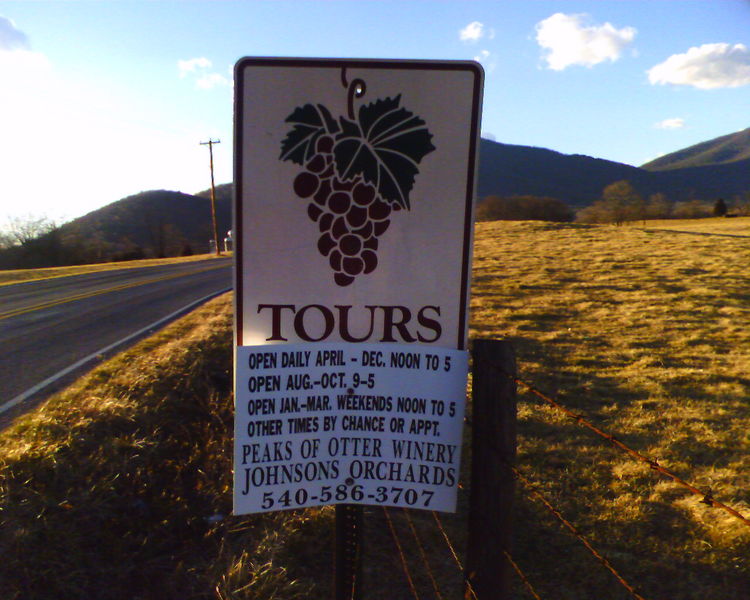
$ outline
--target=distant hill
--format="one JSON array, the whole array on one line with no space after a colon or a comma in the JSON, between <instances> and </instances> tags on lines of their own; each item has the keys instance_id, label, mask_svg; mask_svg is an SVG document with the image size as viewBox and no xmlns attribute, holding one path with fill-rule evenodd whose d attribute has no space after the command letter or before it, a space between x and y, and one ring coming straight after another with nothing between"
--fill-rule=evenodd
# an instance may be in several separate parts
<instances>
[{"instance_id":1,"label":"distant hill","mask_svg":"<svg viewBox=\"0 0 750 600\"><path fill-rule=\"evenodd\" d=\"M480 146L480 159L477 196L481 198L491 195L505 196L524 195L546 196L560 199L572 205L582 206L587 205L599 198L604 187L610 183L624 179L630 180L634 185L642 179L644 174L640 169L628 165L581 155L567 155L548 149L499 143L482 138Z\"/></svg>"},{"instance_id":2,"label":"distant hill","mask_svg":"<svg viewBox=\"0 0 750 600\"><path fill-rule=\"evenodd\" d=\"M567 155L548 149L500 143L481 139L477 194L478 201L488 196L537 196L557 199L577 208L588 206L601 198L602 191L608 184L627 179L644 197L663 192L672 202L696 199L712 202L721 197L728 200L739 194L750 193L750 128L675 152L639 167L577 154ZM73 220L35 242L0 251L0 268L23 268L207 252L212 238L209 189L193 195L164 190L151 190L127 197ZM233 183L216 185L216 210L220 239L231 227Z\"/></svg>"},{"instance_id":3,"label":"distant hill","mask_svg":"<svg viewBox=\"0 0 750 600\"><path fill-rule=\"evenodd\" d=\"M206 198L174 191L152 190L127 197L78 218L62 226L60 231L63 236L74 236L92 243L99 242L108 247L110 251L126 252L140 247L148 255L176 255L190 248L194 253L207 252L210 238L212 240L210 201ZM231 204L228 199L217 198L216 205L217 226L221 240L231 226Z\"/></svg>"},{"instance_id":4,"label":"distant hill","mask_svg":"<svg viewBox=\"0 0 750 600\"><path fill-rule=\"evenodd\" d=\"M661 192L674 201L697 199L712 201L720 197L729 198L750 190L750 158L742 159L743 154L750 153L750 145L742 151L739 135L731 145L733 160L729 160L729 150L722 154L718 149L713 154L715 161L724 156L723 162L708 162L708 154L700 161L705 163L662 170L646 169L581 155L566 155L547 149L505 144L481 139L477 195L480 199L489 195L509 196L529 194L556 198L575 206L586 206L600 198L603 188L617 180L627 180L644 196Z\"/></svg>"},{"instance_id":5,"label":"distant hill","mask_svg":"<svg viewBox=\"0 0 750 600\"><path fill-rule=\"evenodd\" d=\"M658 158L641 166L641 168L651 171L710 166L750 160L750 128L703 142Z\"/></svg>"},{"instance_id":6,"label":"distant hill","mask_svg":"<svg viewBox=\"0 0 750 600\"><path fill-rule=\"evenodd\" d=\"M0 250L0 269L36 268L74 264L82 264L144 258L205 253L209 251L209 241L213 239L210 200L206 197L165 190L151 190L127 197L71 221L50 232L21 245ZM217 226L220 244L231 226L231 202L228 194L217 194L216 207Z\"/></svg>"},{"instance_id":7,"label":"distant hill","mask_svg":"<svg viewBox=\"0 0 750 600\"><path fill-rule=\"evenodd\" d=\"M215 197L217 202L226 202L230 207L233 200L233 190L234 188L232 183L227 183L223 184L215 185ZM210 189L206 189L194 195L203 198L210 199L211 195Z\"/></svg>"}]
</instances>

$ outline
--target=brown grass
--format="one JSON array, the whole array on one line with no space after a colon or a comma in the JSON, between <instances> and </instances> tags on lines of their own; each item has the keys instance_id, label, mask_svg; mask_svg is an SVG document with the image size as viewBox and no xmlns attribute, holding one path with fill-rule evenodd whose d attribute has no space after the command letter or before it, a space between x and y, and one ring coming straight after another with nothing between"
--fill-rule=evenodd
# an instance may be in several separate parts
<instances>
[{"instance_id":1,"label":"brown grass","mask_svg":"<svg viewBox=\"0 0 750 600\"><path fill-rule=\"evenodd\" d=\"M10 284L28 281L61 277L104 271L132 268L146 267L210 259L215 258L216 254L204 254L198 255L157 259L148 259L117 262L34 269L0 270L0 286ZM224 257L232 254L223 253Z\"/></svg>"},{"instance_id":2,"label":"brown grass","mask_svg":"<svg viewBox=\"0 0 750 600\"><path fill-rule=\"evenodd\" d=\"M733 218L717 217L716 218L696 219L647 220L641 227L648 229L655 229L670 230L688 233L711 233L725 235L737 235L750 237L750 217L737 217ZM641 226L640 222L636 222L635 227Z\"/></svg>"},{"instance_id":3,"label":"brown grass","mask_svg":"<svg viewBox=\"0 0 750 600\"><path fill-rule=\"evenodd\" d=\"M227 517L231 500L231 311L225 296L99 369L0 436L0 595L4 598L329 598L331 592L332 512L330 508L247 517ZM470 337L506 338L514 342L521 376L663 465L750 516L750 247L746 239L719 235L690 235L632 227L496 222L477 225ZM521 394L519 405L519 467L647 599L750 599L750 529L608 445L529 394ZM630 595L547 512L518 489L513 556L543 599L630 599ZM366 508L363 588L367 599L411 598L382 509ZM445 599L461 596L461 577L429 513L411 513ZM435 596L403 511L390 510L423 599ZM458 515L443 518L459 552L465 545L466 490L461 490ZM531 598L518 584L518 598Z\"/></svg>"},{"instance_id":4,"label":"brown grass","mask_svg":"<svg viewBox=\"0 0 750 600\"><path fill-rule=\"evenodd\" d=\"M228 517L231 507L231 448L232 414L231 295L225 295L98 368L2 433L0 440L0 594L3 599L95 598L99 599L230 598L234 599L305 598L319 572L330 572L330 552L319 552L319 545L330 546L331 509L243 518ZM317 587L326 593L328 581L324 579Z\"/></svg>"},{"instance_id":5,"label":"brown grass","mask_svg":"<svg viewBox=\"0 0 750 600\"><path fill-rule=\"evenodd\" d=\"M496 222L477 226L471 337L503 337L514 341L522 376L641 451L750 517L750 309L750 247L746 239L619 227ZM750 528L703 504L694 496L612 448L526 393L519 404L519 466L635 584L647 598L698 598L747 599L750 595ZM628 598L611 589L615 581L588 556L540 508L520 494L516 538L518 560L546 598Z\"/></svg>"}]
</instances>

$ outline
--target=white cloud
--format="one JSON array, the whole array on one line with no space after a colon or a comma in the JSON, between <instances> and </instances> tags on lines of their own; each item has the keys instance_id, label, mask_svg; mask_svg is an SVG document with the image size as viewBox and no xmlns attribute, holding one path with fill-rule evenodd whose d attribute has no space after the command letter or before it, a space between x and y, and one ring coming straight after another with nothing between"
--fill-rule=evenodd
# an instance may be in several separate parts
<instances>
[{"instance_id":1,"label":"white cloud","mask_svg":"<svg viewBox=\"0 0 750 600\"><path fill-rule=\"evenodd\" d=\"M0 15L0 52L6 51L25 50L31 49L26 34L19 30L12 20Z\"/></svg>"},{"instance_id":2,"label":"white cloud","mask_svg":"<svg viewBox=\"0 0 750 600\"><path fill-rule=\"evenodd\" d=\"M224 76L218 73L208 71L212 66L212 61L205 57L199 57L190 59L178 61L179 78L194 77L195 85L198 89L208 90L218 86L227 86L231 84L231 80Z\"/></svg>"},{"instance_id":3,"label":"white cloud","mask_svg":"<svg viewBox=\"0 0 750 600\"><path fill-rule=\"evenodd\" d=\"M17 50L9 52L0 51L0 81L2 85L3 91L0 95L0 105L2 105L3 98L15 91L13 87L18 85L22 82L32 84L34 78L43 76L50 71L51 67L48 59L43 54L27 50Z\"/></svg>"},{"instance_id":4,"label":"white cloud","mask_svg":"<svg viewBox=\"0 0 750 600\"><path fill-rule=\"evenodd\" d=\"M620 57L623 51L634 39L637 32L634 27L624 27L618 30L611 24L607 22L602 25L588 25L590 18L585 14L570 14L557 13L536 24L536 40L546 52L544 57L550 69L559 71L573 65L591 67L606 60L615 61Z\"/></svg>"},{"instance_id":5,"label":"white cloud","mask_svg":"<svg viewBox=\"0 0 750 600\"><path fill-rule=\"evenodd\" d=\"M196 79L196 86L201 89L207 90L217 86L229 85L230 81L225 77L217 73L208 73Z\"/></svg>"},{"instance_id":6,"label":"white cloud","mask_svg":"<svg viewBox=\"0 0 750 600\"><path fill-rule=\"evenodd\" d=\"M665 61L653 67L647 71L651 84L689 85L699 89L710 89L741 86L750 84L750 50L742 44L713 43L690 48L686 53L672 55Z\"/></svg>"},{"instance_id":7,"label":"white cloud","mask_svg":"<svg viewBox=\"0 0 750 600\"><path fill-rule=\"evenodd\" d=\"M40 83L39 78L44 79L50 71L51 66L48 60L43 54L32 51L26 35L16 27L13 21L0 15L0 80L3 90L0 96L0 107L7 110L7 106L17 94L19 87Z\"/></svg>"},{"instance_id":8,"label":"white cloud","mask_svg":"<svg viewBox=\"0 0 750 600\"><path fill-rule=\"evenodd\" d=\"M491 38L494 37L494 32L485 28L484 24L478 21L475 21L470 23L465 27L459 31L459 37L461 41L470 42L476 42L486 36Z\"/></svg>"},{"instance_id":9,"label":"white cloud","mask_svg":"<svg viewBox=\"0 0 750 600\"><path fill-rule=\"evenodd\" d=\"M474 56L474 60L481 63L486 71L489 72L493 72L496 66L496 61L494 56L489 50L483 49L485 50L480 50L479 54Z\"/></svg>"},{"instance_id":10,"label":"white cloud","mask_svg":"<svg viewBox=\"0 0 750 600\"><path fill-rule=\"evenodd\" d=\"M186 60L178 60L178 68L181 78L185 78L188 74L195 73L199 70L204 70L209 68L212 66L212 62L208 59L204 57L199 57Z\"/></svg>"},{"instance_id":11,"label":"white cloud","mask_svg":"<svg viewBox=\"0 0 750 600\"><path fill-rule=\"evenodd\" d=\"M654 127L658 129L665 129L669 130L674 129L680 129L684 127L685 123L684 119L680 118L669 118L655 124Z\"/></svg>"}]
</instances>

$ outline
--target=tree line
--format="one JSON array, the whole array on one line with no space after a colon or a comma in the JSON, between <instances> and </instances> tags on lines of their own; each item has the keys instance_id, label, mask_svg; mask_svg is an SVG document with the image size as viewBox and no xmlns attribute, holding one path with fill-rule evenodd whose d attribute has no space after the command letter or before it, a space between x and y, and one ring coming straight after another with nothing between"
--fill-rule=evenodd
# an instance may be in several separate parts
<instances>
[{"instance_id":1,"label":"tree line","mask_svg":"<svg viewBox=\"0 0 750 600\"><path fill-rule=\"evenodd\" d=\"M79 230L73 222L62 226L43 216L15 217L8 219L4 227L0 227L0 269L36 268L185 255L208 250L201 247L194 248L181 230L156 211L143 210L140 217L147 241L137 244L124 235L113 241L95 229ZM601 198L589 206L577 210L558 198L527 195L504 197L493 195L486 197L477 205L476 221L514 220L532 220L558 222L609 223L618 225L650 219L684 219L717 216L750 216L750 190L727 201L722 198L711 201L694 199L677 202L670 200L665 194L655 193L645 198L626 180L611 183L603 189Z\"/></svg>"},{"instance_id":2,"label":"tree line","mask_svg":"<svg viewBox=\"0 0 750 600\"><path fill-rule=\"evenodd\" d=\"M514 196L510 197L488 196L479 203L476 213L477 221L512 220L536 220L557 222L608 223L617 225L650 219L680 219L703 218L714 216L750 216L750 190L728 201L721 198L711 201L695 199L675 202L662 193L656 193L644 198L626 179L612 183L604 188L600 199L589 206L576 211L563 201L554 198L530 196Z\"/></svg>"},{"instance_id":3,"label":"tree line","mask_svg":"<svg viewBox=\"0 0 750 600\"><path fill-rule=\"evenodd\" d=\"M15 269L38 268L167 257L191 255L195 250L177 226L160 219L150 219L145 227L149 242L143 245L135 243L127 237L121 237L114 242L104 238L101 232L91 229L81 230L73 224L61 225L45 216L26 215L9 218L0 230L0 269ZM202 247L199 251L208 251Z\"/></svg>"},{"instance_id":4,"label":"tree line","mask_svg":"<svg viewBox=\"0 0 750 600\"><path fill-rule=\"evenodd\" d=\"M529 195L506 197L492 195L485 198L477 207L476 216L476 221L515 220L535 220L559 222L572 222L575 218L575 212L571 207L561 200L549 197L540 197Z\"/></svg>"}]
</instances>

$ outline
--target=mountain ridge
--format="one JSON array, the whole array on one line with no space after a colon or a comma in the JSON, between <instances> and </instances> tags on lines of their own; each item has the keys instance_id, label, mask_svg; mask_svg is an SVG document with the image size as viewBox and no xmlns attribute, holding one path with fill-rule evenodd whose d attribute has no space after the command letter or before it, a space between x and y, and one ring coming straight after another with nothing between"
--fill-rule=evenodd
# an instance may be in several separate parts
<instances>
[{"instance_id":1,"label":"mountain ridge","mask_svg":"<svg viewBox=\"0 0 750 600\"><path fill-rule=\"evenodd\" d=\"M584 208L601 199L603 188L617 181L626 180L645 198L660 192L673 202L697 200L714 203L719 197L729 200L735 197L750 198L750 128L677 151L639 167L579 154L564 154L550 149L501 143L485 139L480 140L476 195L478 202L489 196L527 196L548 197L563 201L575 209ZM211 224L210 189L193 194L164 190L149 190L116 201L62 225L55 231L40 238L35 250L30 246L11 247L0 252L0 268L23 268L207 252L213 236ZM232 226L233 183L216 185L216 210L218 231L221 239Z\"/></svg>"},{"instance_id":2,"label":"mountain ridge","mask_svg":"<svg viewBox=\"0 0 750 600\"><path fill-rule=\"evenodd\" d=\"M687 147L657 158L642 165L641 168L652 171L708 166L731 163L750 159L750 128L722 136Z\"/></svg>"},{"instance_id":3,"label":"mountain ridge","mask_svg":"<svg viewBox=\"0 0 750 600\"><path fill-rule=\"evenodd\" d=\"M155 256L208 251L209 242L213 237L209 199L201 196L168 190L150 190L129 196L104 206L62 225L59 230L61 236L76 239L78 243L90 246L100 245L103 253L125 254L142 252ZM216 200L217 226L221 240L231 227L231 201L223 197Z\"/></svg>"},{"instance_id":4,"label":"mountain ridge","mask_svg":"<svg viewBox=\"0 0 750 600\"><path fill-rule=\"evenodd\" d=\"M482 198L490 195L507 196L532 194L556 198L576 207L586 206L601 198L603 187L620 180L628 180L643 197L661 192L674 201L702 200L713 201L720 197L728 198L750 191L750 128L737 133L703 142L699 158L693 157L688 166L667 168L644 168L578 154L564 154L548 149L499 143L485 139L481 139L477 197ZM677 159L685 161L687 148L663 157L663 165L673 164ZM730 158L727 148L732 148Z\"/></svg>"}]
</instances>

